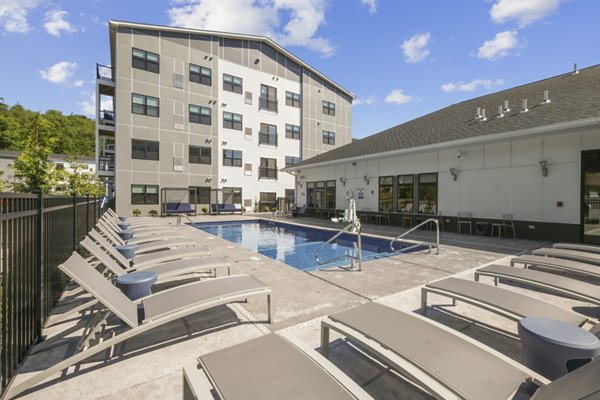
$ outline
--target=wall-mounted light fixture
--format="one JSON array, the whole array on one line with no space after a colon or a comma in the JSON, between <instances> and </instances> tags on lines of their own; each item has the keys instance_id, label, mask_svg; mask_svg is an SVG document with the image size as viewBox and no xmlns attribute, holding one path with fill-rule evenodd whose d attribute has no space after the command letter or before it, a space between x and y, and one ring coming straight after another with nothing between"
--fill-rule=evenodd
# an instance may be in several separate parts
<instances>
[{"instance_id":1,"label":"wall-mounted light fixture","mask_svg":"<svg viewBox=\"0 0 600 400\"><path fill-rule=\"evenodd\" d=\"M221 143L222 145L226 145L229 143L226 141L222 141Z\"/></svg>"},{"instance_id":2,"label":"wall-mounted light fixture","mask_svg":"<svg viewBox=\"0 0 600 400\"><path fill-rule=\"evenodd\" d=\"M222 183L226 183L228 179L227 178L223 178L219 181Z\"/></svg>"},{"instance_id":3,"label":"wall-mounted light fixture","mask_svg":"<svg viewBox=\"0 0 600 400\"><path fill-rule=\"evenodd\" d=\"M205 182L208 182L206 183L212 182L212 177L207 177L206 179L205 177Z\"/></svg>"},{"instance_id":4,"label":"wall-mounted light fixture","mask_svg":"<svg viewBox=\"0 0 600 400\"><path fill-rule=\"evenodd\" d=\"M457 156L458 159L461 159L463 156L464 155L460 152L462 151L458 151Z\"/></svg>"},{"instance_id":5,"label":"wall-mounted light fixture","mask_svg":"<svg viewBox=\"0 0 600 400\"><path fill-rule=\"evenodd\" d=\"M207 138L206 140L205 138L205 143L212 143L212 138Z\"/></svg>"},{"instance_id":6,"label":"wall-mounted light fixture","mask_svg":"<svg viewBox=\"0 0 600 400\"><path fill-rule=\"evenodd\" d=\"M370 177L366 175L364 175L363 178L366 183L366 185L369 185L370 181Z\"/></svg>"},{"instance_id":7,"label":"wall-mounted light fixture","mask_svg":"<svg viewBox=\"0 0 600 400\"><path fill-rule=\"evenodd\" d=\"M450 168L450 173L454 182L455 181L457 180L457 172L455 168Z\"/></svg>"},{"instance_id":8,"label":"wall-mounted light fixture","mask_svg":"<svg viewBox=\"0 0 600 400\"><path fill-rule=\"evenodd\" d=\"M341 177L339 178L340 184L341 182L344 187L346 184L346 179L344 177Z\"/></svg>"},{"instance_id":9,"label":"wall-mounted light fixture","mask_svg":"<svg viewBox=\"0 0 600 400\"><path fill-rule=\"evenodd\" d=\"M539 162L541 169L543 178L544 176L545 178L548 174L548 170L547 163L549 163L545 160L541 160L543 161L539 161Z\"/></svg>"},{"instance_id":10,"label":"wall-mounted light fixture","mask_svg":"<svg viewBox=\"0 0 600 400\"><path fill-rule=\"evenodd\" d=\"M302 182L298 182L298 187L301 188L303 187L303 183Z\"/></svg>"}]
</instances>

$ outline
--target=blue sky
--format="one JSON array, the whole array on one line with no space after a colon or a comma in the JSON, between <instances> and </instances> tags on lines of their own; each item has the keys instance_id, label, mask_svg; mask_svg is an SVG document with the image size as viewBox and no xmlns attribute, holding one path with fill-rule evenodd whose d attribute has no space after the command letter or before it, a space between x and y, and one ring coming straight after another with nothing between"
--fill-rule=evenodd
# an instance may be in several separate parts
<instances>
[{"instance_id":1,"label":"blue sky","mask_svg":"<svg viewBox=\"0 0 600 400\"><path fill-rule=\"evenodd\" d=\"M580 68L600 64L600 25L597 20L600 13L600 1L594 0L404 0L62 0L0 0L0 94L10 106L17 103L34 110L57 109L67 114L94 114L93 95L96 63L109 64L107 19L267 35L312 66L355 94L357 99L353 108L353 137L361 138L460 101L570 71L577 62Z\"/></svg>"}]
</instances>

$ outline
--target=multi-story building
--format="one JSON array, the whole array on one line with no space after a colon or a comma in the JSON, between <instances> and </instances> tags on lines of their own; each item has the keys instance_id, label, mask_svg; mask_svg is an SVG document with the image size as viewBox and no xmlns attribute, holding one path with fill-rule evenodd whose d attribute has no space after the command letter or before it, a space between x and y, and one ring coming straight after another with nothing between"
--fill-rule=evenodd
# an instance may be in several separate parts
<instances>
[{"instance_id":1,"label":"multi-story building","mask_svg":"<svg viewBox=\"0 0 600 400\"><path fill-rule=\"evenodd\" d=\"M97 65L97 105L113 103L111 111L98 106L96 143L99 175L109 186L109 193L115 191L117 212L129 215L135 207L144 212L160 207L161 200L191 202L201 207L216 203L232 203L250 210L275 205L276 198L287 198L291 204L296 201L296 177L279 169L351 142L351 114L352 94L266 37L178 28L125 22L109 21L111 67ZM171 188L186 189L174 192Z\"/></svg>"}]
</instances>

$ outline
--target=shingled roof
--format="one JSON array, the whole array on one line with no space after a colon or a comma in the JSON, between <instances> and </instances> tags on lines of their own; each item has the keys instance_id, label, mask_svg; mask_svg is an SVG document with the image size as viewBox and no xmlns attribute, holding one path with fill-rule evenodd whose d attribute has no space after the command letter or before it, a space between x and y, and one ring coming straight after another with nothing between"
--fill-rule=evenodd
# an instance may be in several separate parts
<instances>
[{"instance_id":1,"label":"shingled roof","mask_svg":"<svg viewBox=\"0 0 600 400\"><path fill-rule=\"evenodd\" d=\"M303 166L359 157L398 150L407 149L466 139L522 130L600 116L600 65L579 70L578 74L572 72L458 103L359 140L295 164L291 170ZM510 111L499 117L498 106L503 105L507 100ZM476 117L478 108L486 110L486 121ZM528 100L528 112L521 113L524 98ZM542 104L546 89L549 93L550 102Z\"/></svg>"}]
</instances>

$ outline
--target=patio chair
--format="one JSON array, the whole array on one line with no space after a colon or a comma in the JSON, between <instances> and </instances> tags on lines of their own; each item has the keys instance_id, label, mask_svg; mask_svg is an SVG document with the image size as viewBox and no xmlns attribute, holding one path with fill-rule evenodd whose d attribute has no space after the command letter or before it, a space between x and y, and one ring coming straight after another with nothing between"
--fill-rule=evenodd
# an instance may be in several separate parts
<instances>
[{"instance_id":1,"label":"patio chair","mask_svg":"<svg viewBox=\"0 0 600 400\"><path fill-rule=\"evenodd\" d=\"M97 242L116 260L124 267L134 266L136 268L141 268L160 263L177 260L197 257L201 257L210 255L210 251L204 248L199 248L179 249L159 251L136 256L131 261L126 258L108 241L104 238L96 231L93 229L87 234Z\"/></svg>"},{"instance_id":2,"label":"patio chair","mask_svg":"<svg viewBox=\"0 0 600 400\"><path fill-rule=\"evenodd\" d=\"M458 212L457 215L457 231L460 235L462 225L467 225L469 229L469 234L472 234L472 216L470 212Z\"/></svg>"},{"instance_id":3,"label":"patio chair","mask_svg":"<svg viewBox=\"0 0 600 400\"><path fill-rule=\"evenodd\" d=\"M600 254L589 252L572 250L555 248L541 248L532 251L532 254L535 255L553 257L572 260L596 265L600 265Z\"/></svg>"},{"instance_id":4,"label":"patio chair","mask_svg":"<svg viewBox=\"0 0 600 400\"><path fill-rule=\"evenodd\" d=\"M58 267L83 288L105 306L107 310L103 318L93 319L97 325L90 328L80 343L85 343L85 349L60 362L17 385L9 386L3 397L7 399L12 398L59 372L119 343L155 328L203 310L256 296L267 296L268 322L271 322L271 288L250 275L231 276L196 282L176 287L133 301L128 298L116 287L90 265L75 251L69 259ZM93 340L101 327L106 324L106 320L111 314L117 317L130 328L103 341ZM143 317L138 312L138 304L141 304Z\"/></svg>"},{"instance_id":5,"label":"patio chair","mask_svg":"<svg viewBox=\"0 0 600 400\"><path fill-rule=\"evenodd\" d=\"M587 276L600 277L600 267L586 263L570 260L551 257L528 255L524 255L512 258L509 265L513 266L516 264L522 264L525 269L531 266L541 267L568 272L573 272Z\"/></svg>"},{"instance_id":6,"label":"patio chair","mask_svg":"<svg viewBox=\"0 0 600 400\"><path fill-rule=\"evenodd\" d=\"M547 385L549 381L540 375L517 363L506 356L462 334L419 315L404 312L372 301L359 306L331 315L321 324L321 351L327 358L329 350L329 335L331 329L340 333L350 341L359 344L361 348L365 348L377 358L437 399L504 400L515 398L515 394L524 396L526 387ZM591 384L596 389L600 384L599 380Z\"/></svg>"},{"instance_id":7,"label":"patio chair","mask_svg":"<svg viewBox=\"0 0 600 400\"><path fill-rule=\"evenodd\" d=\"M518 282L543 289L547 289L560 294L598 305L600 305L600 286L574 279L540 271L528 269L516 268L500 265L491 265L480 268L475 271L475 280L478 281L481 276L493 277L496 287L499 279L502 278Z\"/></svg>"},{"instance_id":8,"label":"patio chair","mask_svg":"<svg viewBox=\"0 0 600 400\"><path fill-rule=\"evenodd\" d=\"M504 232L504 236L507 236L507 231L512 229L513 237L516 238L516 233L513 218L513 214L504 213L506 214L502 214L501 222L492 223L491 228L491 236L494 237L494 231L497 230L498 238L502 237L502 232Z\"/></svg>"},{"instance_id":9,"label":"patio chair","mask_svg":"<svg viewBox=\"0 0 600 400\"><path fill-rule=\"evenodd\" d=\"M145 235L157 235L167 233L181 233L181 227L160 223L151 222L135 224L127 220L126 224L130 225L128 229L134 231L138 236ZM115 220L109 217L104 218L104 216L99 219L99 220L111 226L116 229L120 229L118 224L123 222L119 220Z\"/></svg>"},{"instance_id":10,"label":"patio chair","mask_svg":"<svg viewBox=\"0 0 600 400\"><path fill-rule=\"evenodd\" d=\"M552 248L574 250L588 252L600 254L600 245L596 245L576 243L555 243Z\"/></svg>"},{"instance_id":11,"label":"patio chair","mask_svg":"<svg viewBox=\"0 0 600 400\"><path fill-rule=\"evenodd\" d=\"M163 235L155 235L149 238L147 237L140 239L133 238L128 240L124 240L114 231L104 225L98 223L95 229L104 236L104 237L115 245L134 244L138 245L137 253L140 254L161 249L169 249L181 247L195 247L195 241L179 236L173 236L167 237Z\"/></svg>"},{"instance_id":12,"label":"patio chair","mask_svg":"<svg viewBox=\"0 0 600 400\"><path fill-rule=\"evenodd\" d=\"M277 334L271 333L234 346L198 357L198 366L190 366L183 369L184 400L213 398L211 392L216 392L222 400L234 399L275 400L290 398L309 400L331 399L335 400L354 399L372 399L365 391L330 362L312 349L298 343L293 343Z\"/></svg>"},{"instance_id":13,"label":"patio chair","mask_svg":"<svg viewBox=\"0 0 600 400\"><path fill-rule=\"evenodd\" d=\"M304 204L302 207L298 208L297 207L291 210L291 213L293 217L301 216L305 215L306 211L308 208L308 204Z\"/></svg>"}]
</instances>

